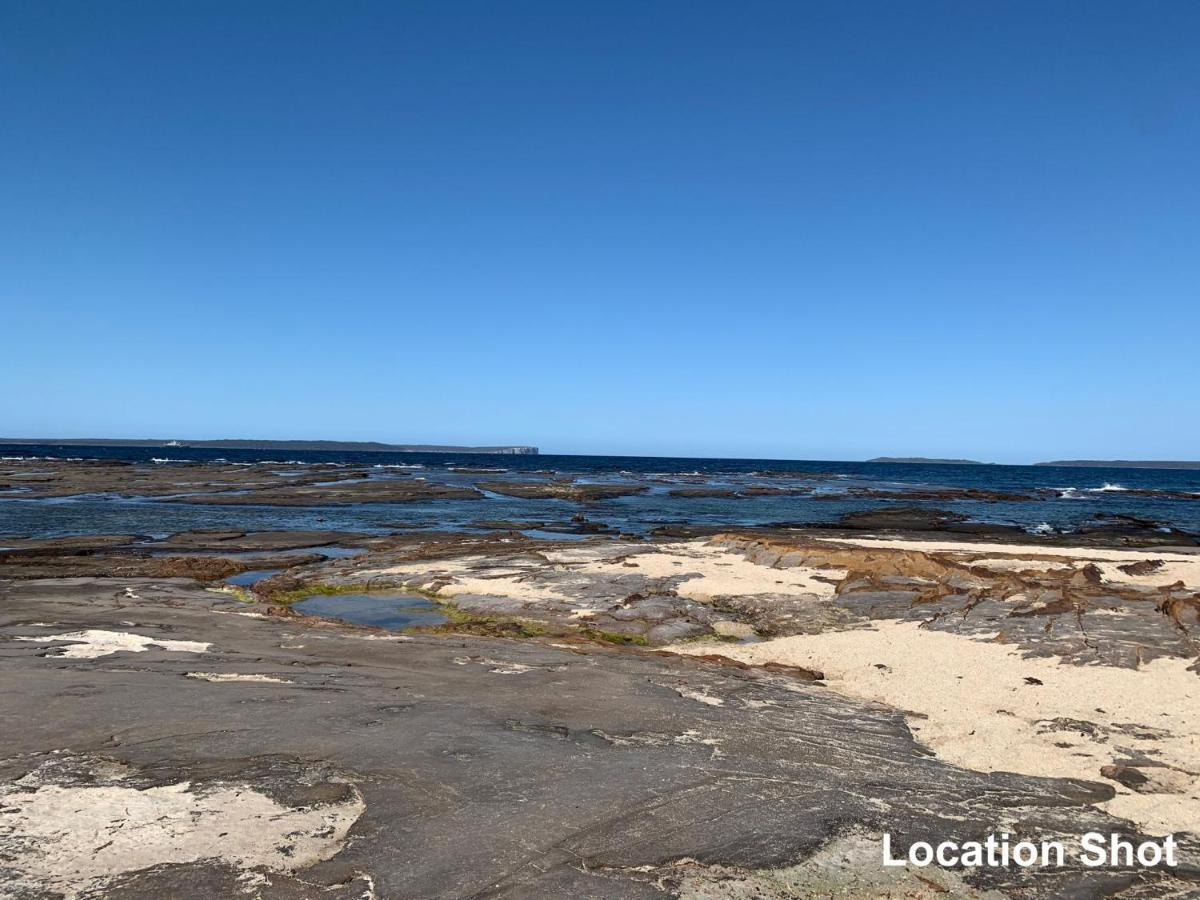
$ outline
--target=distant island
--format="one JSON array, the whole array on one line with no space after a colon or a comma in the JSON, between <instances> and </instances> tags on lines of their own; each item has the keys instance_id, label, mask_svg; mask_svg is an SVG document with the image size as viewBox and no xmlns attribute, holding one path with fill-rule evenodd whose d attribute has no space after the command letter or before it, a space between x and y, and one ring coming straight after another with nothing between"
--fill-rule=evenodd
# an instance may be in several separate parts
<instances>
[{"instance_id":1,"label":"distant island","mask_svg":"<svg viewBox=\"0 0 1200 900\"><path fill-rule=\"evenodd\" d=\"M77 446L183 448L357 452L479 453L483 454L535 455L539 452L536 446L494 446L404 445L373 442L309 440L205 440L121 439L28 439L0 438L0 444Z\"/></svg>"},{"instance_id":2,"label":"distant island","mask_svg":"<svg viewBox=\"0 0 1200 900\"><path fill-rule=\"evenodd\" d=\"M865 462L874 463L928 464L959 465L990 465L992 464L967 459L945 458L905 457L884 457L871 458Z\"/></svg>"},{"instance_id":3,"label":"distant island","mask_svg":"<svg viewBox=\"0 0 1200 900\"><path fill-rule=\"evenodd\" d=\"M1106 460L1058 460L1060 461L1040 462L1034 465L1041 466L1076 467L1133 468L1168 469L1184 469L1193 470L1200 469L1200 461Z\"/></svg>"}]
</instances>

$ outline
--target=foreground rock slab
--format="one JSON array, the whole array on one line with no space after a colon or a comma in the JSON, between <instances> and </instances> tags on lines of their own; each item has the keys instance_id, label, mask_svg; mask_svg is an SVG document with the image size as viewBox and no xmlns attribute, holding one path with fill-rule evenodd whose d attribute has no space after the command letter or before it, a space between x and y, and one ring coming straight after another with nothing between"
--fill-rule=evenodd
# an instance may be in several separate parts
<instances>
[{"instance_id":1,"label":"foreground rock slab","mask_svg":"<svg viewBox=\"0 0 1200 900\"><path fill-rule=\"evenodd\" d=\"M980 896L991 890L1030 896L1183 896L1200 888L1197 846L1185 842L1178 870L899 870L882 881L876 848L885 829L897 843L979 838L998 829L1066 840L1085 831L1132 832L1128 824L1094 807L1114 793L1100 782L972 772L940 761L915 740L899 710L838 695L823 685L764 670L582 642L511 641L467 636L404 636L271 615L184 580L81 578L0 582L0 882L11 897L207 897L780 897L835 893ZM60 652L95 631L108 636L83 657ZM122 832L137 824L137 842Z\"/></svg>"}]
</instances>

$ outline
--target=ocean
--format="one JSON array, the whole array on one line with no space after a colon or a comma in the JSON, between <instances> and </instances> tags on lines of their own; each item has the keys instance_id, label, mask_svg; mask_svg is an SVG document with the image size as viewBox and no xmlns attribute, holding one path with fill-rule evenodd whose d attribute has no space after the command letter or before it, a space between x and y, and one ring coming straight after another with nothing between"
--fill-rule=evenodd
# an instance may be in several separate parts
<instances>
[{"instance_id":1,"label":"ocean","mask_svg":"<svg viewBox=\"0 0 1200 900\"><path fill-rule=\"evenodd\" d=\"M163 466L219 461L254 466L350 466L369 469L371 478L412 477L468 486L480 480L520 480L568 477L585 482L635 482L646 485L646 493L584 504L556 499L521 499L489 493L481 500L434 500L404 503L298 507L198 505L166 502L160 499L90 495L48 499L24 498L20 487L0 488L0 536L43 537L91 533L131 533L158 536L189 529L214 528L246 531L314 528L379 533L405 528L471 528L484 521L565 522L578 513L617 532L644 534L665 525L738 526L833 523L849 512L899 506L919 506L951 511L974 521L1015 525L1030 531L1070 531L1108 515L1132 516L1200 534L1200 470L882 463L815 460L718 459L655 457L296 451L289 452L168 447L8 445L0 447L0 459L112 459ZM988 501L970 498L920 499L912 495L941 490L1031 493L1030 499ZM807 490L800 494L702 497L674 496L670 492L696 488L737 491L778 488ZM454 468L490 469L487 474L454 472Z\"/></svg>"}]
</instances>

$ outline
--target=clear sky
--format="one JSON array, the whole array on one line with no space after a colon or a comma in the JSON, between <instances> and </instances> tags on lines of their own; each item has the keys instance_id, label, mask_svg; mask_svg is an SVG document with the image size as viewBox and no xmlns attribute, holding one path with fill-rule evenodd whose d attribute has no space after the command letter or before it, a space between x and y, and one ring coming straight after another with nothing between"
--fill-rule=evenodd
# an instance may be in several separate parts
<instances>
[{"instance_id":1,"label":"clear sky","mask_svg":"<svg viewBox=\"0 0 1200 900\"><path fill-rule=\"evenodd\" d=\"M878 454L956 456L1010 462L1065 457L1200 458L1200 2L1052 2L562 2L215 2L0 2L0 436L317 438L459 443L532 443L555 452L857 459Z\"/></svg>"}]
</instances>

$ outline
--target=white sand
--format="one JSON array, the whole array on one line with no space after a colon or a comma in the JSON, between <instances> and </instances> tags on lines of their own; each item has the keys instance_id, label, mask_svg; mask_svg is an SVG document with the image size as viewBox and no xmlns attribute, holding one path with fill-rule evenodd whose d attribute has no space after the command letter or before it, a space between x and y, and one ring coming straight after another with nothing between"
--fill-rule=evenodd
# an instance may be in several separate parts
<instances>
[{"instance_id":1,"label":"white sand","mask_svg":"<svg viewBox=\"0 0 1200 900\"><path fill-rule=\"evenodd\" d=\"M748 561L740 552L694 541L660 545L655 552L635 555L628 560L635 567L628 567L621 561L595 560L583 562L575 567L577 571L589 574L617 575L633 571L651 577L687 576L677 589L678 595L702 602L709 602L713 597L773 593L798 593L813 594L823 598L833 598L835 587L829 581L837 582L846 576L846 570L832 568L822 569L799 566L775 569Z\"/></svg>"},{"instance_id":2,"label":"white sand","mask_svg":"<svg viewBox=\"0 0 1200 900\"><path fill-rule=\"evenodd\" d=\"M17 636L15 640L45 643L67 642L67 646L48 652L47 656L71 658L96 658L122 652L144 652L151 647L173 652L204 653L211 647L211 643L181 640L171 640L147 637L132 633L103 630L87 630L47 636Z\"/></svg>"},{"instance_id":3,"label":"white sand","mask_svg":"<svg viewBox=\"0 0 1200 900\"><path fill-rule=\"evenodd\" d=\"M231 683L235 682L258 683L293 684L292 681L264 674L247 674L200 672L189 672L184 675L189 678L215 683Z\"/></svg>"},{"instance_id":4,"label":"white sand","mask_svg":"<svg viewBox=\"0 0 1200 900\"><path fill-rule=\"evenodd\" d=\"M312 808L289 808L245 785L227 785L195 792L187 782L142 790L124 786L68 787L51 784L6 794L0 812L0 838L19 851L6 864L11 870L9 888L61 892L68 900L102 888L112 877L162 864L218 859L247 870L260 867L290 873L331 857L340 851L347 833L366 807L357 791L344 803Z\"/></svg>"},{"instance_id":5,"label":"white sand","mask_svg":"<svg viewBox=\"0 0 1200 900\"><path fill-rule=\"evenodd\" d=\"M676 691L680 697L693 700L702 704L710 706L723 706L725 701L721 698L710 695L705 692L688 688L675 688Z\"/></svg>"},{"instance_id":6,"label":"white sand","mask_svg":"<svg viewBox=\"0 0 1200 900\"><path fill-rule=\"evenodd\" d=\"M1135 670L1111 667L1064 665L1047 658L1024 658L1015 647L922 628L915 623L884 622L867 629L780 638L750 645L683 644L668 649L687 654L720 654L751 664L777 662L822 670L831 688L845 694L925 715L909 718L915 736L948 762L979 771L1006 771L1038 776L1079 778L1106 782L1116 788L1119 796L1103 805L1112 814L1131 819L1154 835L1181 830L1200 832L1200 676L1187 670L1191 660L1159 658ZM1100 776L1100 768L1123 756L1122 748L1149 753L1171 770L1140 769L1179 793L1137 794ZM1060 717L1095 723L1107 731L1096 736L1047 728L1045 722ZM1137 738L1139 731L1167 732L1153 739ZM1038 678L1043 685L1027 684L1026 677Z\"/></svg>"},{"instance_id":7,"label":"white sand","mask_svg":"<svg viewBox=\"0 0 1200 900\"><path fill-rule=\"evenodd\" d=\"M420 588L434 591L439 597L450 598L462 594L480 594L510 597L528 603L551 601L571 603L572 598L546 587L525 581L529 574L529 569L513 568L490 568L486 570L489 577L479 577L472 566L488 563L484 557L462 557L450 560L440 560L435 563L419 562L394 565L361 573L364 579L380 576L391 576L409 579ZM450 584L440 584L443 579L451 579Z\"/></svg>"},{"instance_id":8,"label":"white sand","mask_svg":"<svg viewBox=\"0 0 1200 900\"><path fill-rule=\"evenodd\" d=\"M965 882L960 872L933 866L916 870L909 866L885 867L880 864L883 835L855 832L835 838L796 866L774 869L750 870L702 864L690 859L679 860L674 865L682 874L679 892L680 900L793 900L798 897L846 900L932 900L946 897L969 898L976 900L1003 900L1003 893L977 890Z\"/></svg>"},{"instance_id":9,"label":"white sand","mask_svg":"<svg viewBox=\"0 0 1200 900\"><path fill-rule=\"evenodd\" d=\"M452 662L457 665L466 665L475 664L484 666L488 668L489 673L503 675L518 675L537 670L546 671L555 671L560 670L566 666L532 666L515 662L506 661L485 657L462 656L453 658Z\"/></svg>"},{"instance_id":10,"label":"white sand","mask_svg":"<svg viewBox=\"0 0 1200 900\"><path fill-rule=\"evenodd\" d=\"M635 573L654 578L683 576L684 580L676 590L679 595L705 603L718 596L775 593L804 593L827 599L834 595L833 583L845 577L845 569L796 567L775 569L747 561L741 553L698 541L662 544L649 553L614 553L611 547L590 545L546 552L544 556L558 572L576 574L581 585L597 577L612 577ZM431 563L406 563L362 573L364 578L383 576L411 578L426 590L435 588L438 596L449 599L462 594L479 594L508 597L530 605L549 601L574 606L587 601L537 579L537 567L486 568L486 578L476 566L488 562L484 557L464 557Z\"/></svg>"},{"instance_id":11,"label":"white sand","mask_svg":"<svg viewBox=\"0 0 1200 900\"><path fill-rule=\"evenodd\" d=\"M409 642L414 639L405 635L358 634L345 634L344 637L360 640L373 641Z\"/></svg>"}]
</instances>

